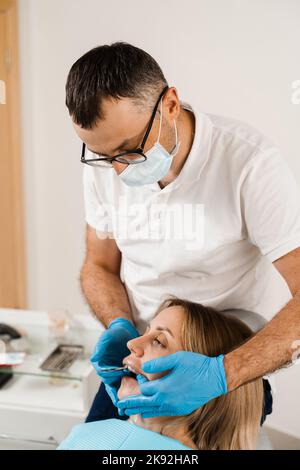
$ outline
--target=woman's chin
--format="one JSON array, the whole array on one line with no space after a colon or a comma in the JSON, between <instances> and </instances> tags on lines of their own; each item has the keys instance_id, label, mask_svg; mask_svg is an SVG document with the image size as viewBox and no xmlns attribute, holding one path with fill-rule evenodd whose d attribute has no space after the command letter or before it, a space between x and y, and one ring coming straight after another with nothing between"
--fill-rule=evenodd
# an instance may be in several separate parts
<instances>
[{"instance_id":1,"label":"woman's chin","mask_svg":"<svg viewBox=\"0 0 300 470\"><path fill-rule=\"evenodd\" d=\"M135 378L128 376L124 376L121 381L121 385L118 391L118 396L119 400L126 398L129 396L142 394L141 393L140 387L138 382ZM140 414L136 414L128 417L129 422L146 428L157 421L156 417L144 419Z\"/></svg>"},{"instance_id":2,"label":"woman's chin","mask_svg":"<svg viewBox=\"0 0 300 470\"><path fill-rule=\"evenodd\" d=\"M142 394L141 393L141 392L139 384L136 378L130 377L125 375L122 379L121 384L118 391L118 396L119 400L123 399L129 396Z\"/></svg>"}]
</instances>

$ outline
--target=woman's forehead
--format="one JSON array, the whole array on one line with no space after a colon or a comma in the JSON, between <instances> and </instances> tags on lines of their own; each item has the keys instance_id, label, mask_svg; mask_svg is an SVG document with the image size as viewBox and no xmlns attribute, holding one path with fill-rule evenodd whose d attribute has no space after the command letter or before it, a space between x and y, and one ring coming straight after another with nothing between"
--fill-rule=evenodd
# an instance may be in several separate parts
<instances>
[{"instance_id":1,"label":"woman's forehead","mask_svg":"<svg viewBox=\"0 0 300 470\"><path fill-rule=\"evenodd\" d=\"M158 326L165 327L169 328L171 330L175 337L178 337L181 331L182 324L184 317L184 309L180 306L173 306L165 308L161 311L151 320L150 325L152 329Z\"/></svg>"}]
</instances>

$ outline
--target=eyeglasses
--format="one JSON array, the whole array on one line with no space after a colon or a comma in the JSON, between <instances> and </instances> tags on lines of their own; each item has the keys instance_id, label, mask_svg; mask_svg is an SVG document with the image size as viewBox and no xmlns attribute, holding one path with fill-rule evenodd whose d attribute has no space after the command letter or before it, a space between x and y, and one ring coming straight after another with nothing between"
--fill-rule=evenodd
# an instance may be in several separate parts
<instances>
[{"instance_id":1,"label":"eyeglasses","mask_svg":"<svg viewBox=\"0 0 300 470\"><path fill-rule=\"evenodd\" d=\"M123 152L113 157L100 156L96 158L85 158L86 146L84 142L82 146L81 162L93 166L97 166L109 168L113 168L112 162L115 161L125 164L136 164L141 163L148 159L144 152L144 148L148 137L151 130L152 126L159 103L161 99L169 87L167 85L160 94L154 108L148 125L140 147Z\"/></svg>"}]
</instances>

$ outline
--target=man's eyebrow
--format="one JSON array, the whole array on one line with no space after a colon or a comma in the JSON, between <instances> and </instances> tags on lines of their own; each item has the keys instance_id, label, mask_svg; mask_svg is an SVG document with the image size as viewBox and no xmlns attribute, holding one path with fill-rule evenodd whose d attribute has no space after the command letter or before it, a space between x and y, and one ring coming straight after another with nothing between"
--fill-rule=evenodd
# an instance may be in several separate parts
<instances>
[{"instance_id":1,"label":"man's eyebrow","mask_svg":"<svg viewBox=\"0 0 300 470\"><path fill-rule=\"evenodd\" d=\"M112 153L116 152L118 149L122 149L123 147L128 145L131 141L134 141L138 136L139 138L140 134L137 134L137 135L129 139L126 139L119 145L113 150L112 149ZM87 148L90 152L101 155L109 157L113 156L112 155L108 155L104 153L94 151L88 148Z\"/></svg>"},{"instance_id":2,"label":"man's eyebrow","mask_svg":"<svg viewBox=\"0 0 300 470\"><path fill-rule=\"evenodd\" d=\"M168 327L156 326L154 329L161 331L167 331L174 339L174 336L172 332ZM150 326L149 322L147 325L147 328L151 327Z\"/></svg>"},{"instance_id":3,"label":"man's eyebrow","mask_svg":"<svg viewBox=\"0 0 300 470\"><path fill-rule=\"evenodd\" d=\"M129 139L125 139L119 146L117 146L112 152L118 151L116 150L121 149L125 146L126 146L132 141L136 138L138 137L136 136Z\"/></svg>"}]
</instances>

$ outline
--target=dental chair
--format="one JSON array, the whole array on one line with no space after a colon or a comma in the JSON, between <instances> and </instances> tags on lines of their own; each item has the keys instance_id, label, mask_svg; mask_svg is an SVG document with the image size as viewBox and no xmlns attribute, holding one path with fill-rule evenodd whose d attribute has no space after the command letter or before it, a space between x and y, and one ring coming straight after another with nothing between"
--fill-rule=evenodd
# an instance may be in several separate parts
<instances>
[{"instance_id":1,"label":"dental chair","mask_svg":"<svg viewBox=\"0 0 300 470\"><path fill-rule=\"evenodd\" d=\"M249 326L255 333L265 326L267 322L261 315L255 312L250 311L241 309L227 309L220 311L225 315L227 314L231 316L235 317L239 319ZM258 437L256 450L273 450L273 448L269 438L262 424L260 428L260 432ZM269 381L269 377L264 377L267 378Z\"/></svg>"}]
</instances>

